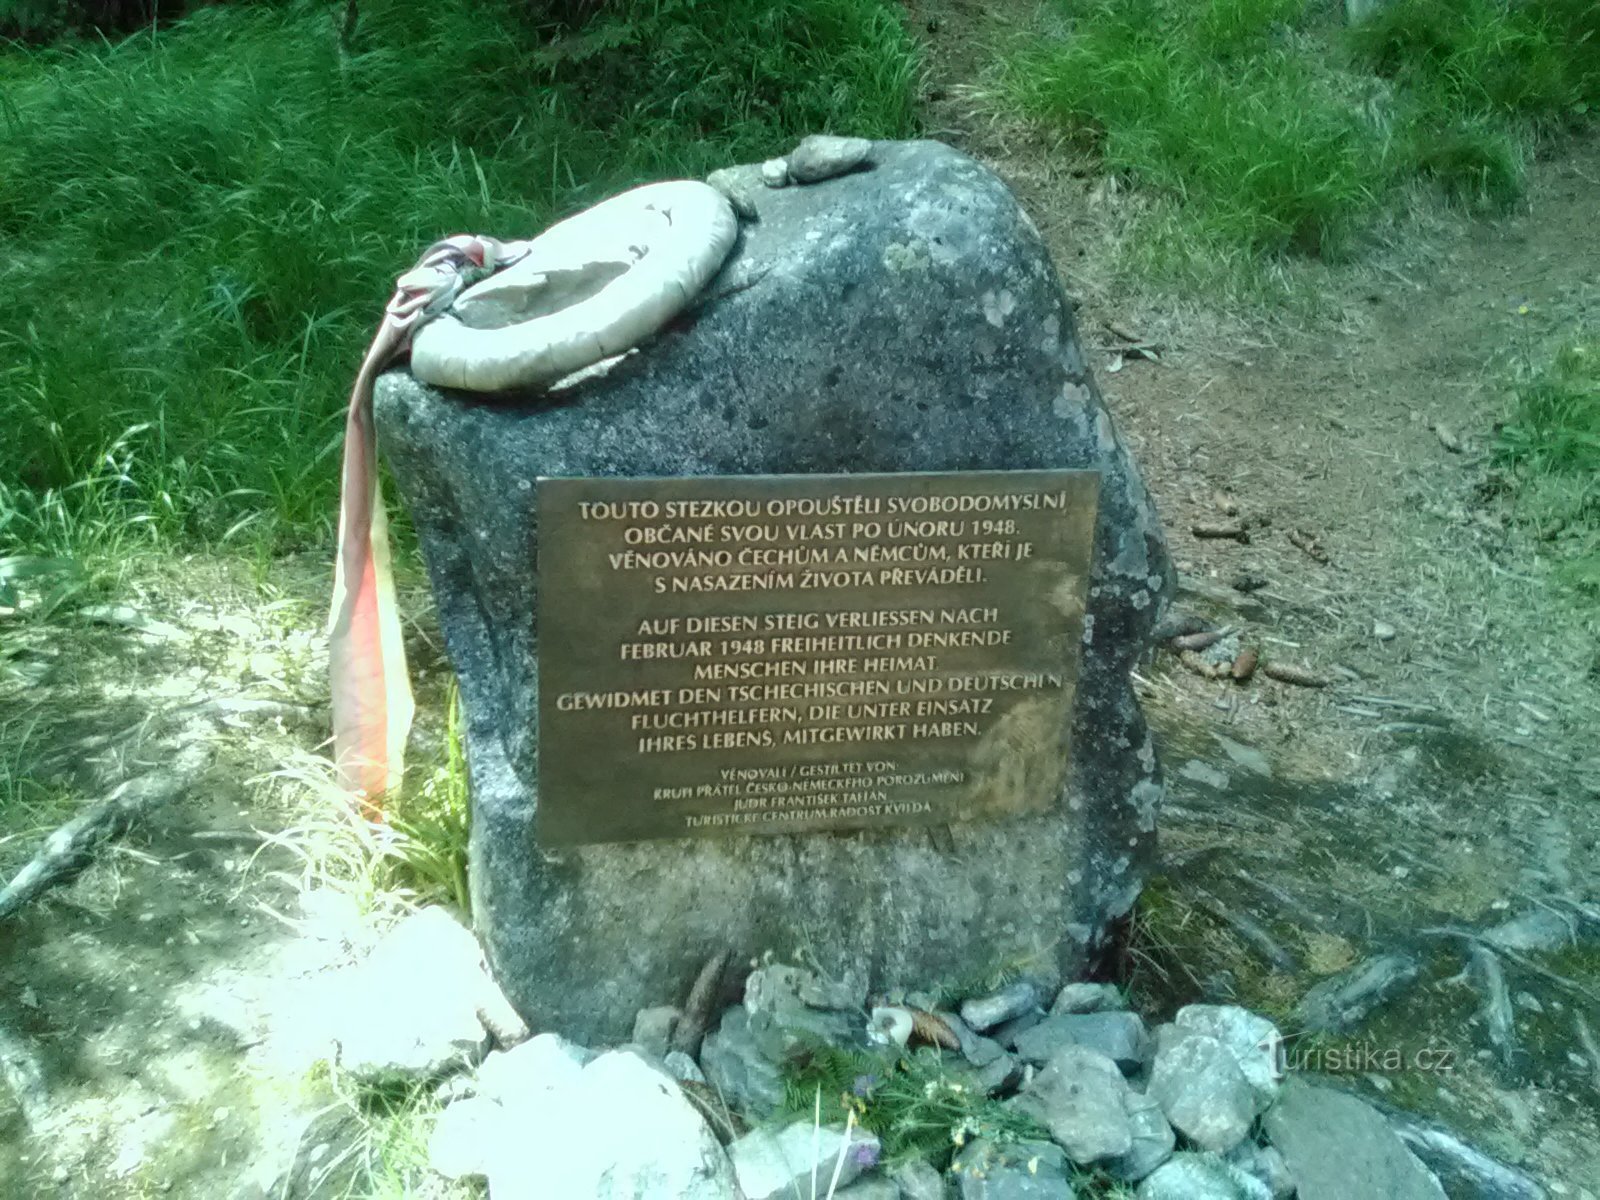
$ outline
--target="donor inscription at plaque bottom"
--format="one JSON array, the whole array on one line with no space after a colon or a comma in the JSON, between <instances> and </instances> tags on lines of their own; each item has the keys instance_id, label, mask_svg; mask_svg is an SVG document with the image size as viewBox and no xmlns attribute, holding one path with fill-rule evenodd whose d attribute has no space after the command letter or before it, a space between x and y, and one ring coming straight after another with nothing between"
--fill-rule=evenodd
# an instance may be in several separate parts
<instances>
[{"instance_id":1,"label":"donor inscription at plaque bottom","mask_svg":"<svg viewBox=\"0 0 1600 1200\"><path fill-rule=\"evenodd\" d=\"M990 471L919 474L539 480L539 843L548 846L706 835L795 833L965 821L1038 810L1056 801L1066 772L1100 477L1091 471Z\"/></svg>"}]
</instances>

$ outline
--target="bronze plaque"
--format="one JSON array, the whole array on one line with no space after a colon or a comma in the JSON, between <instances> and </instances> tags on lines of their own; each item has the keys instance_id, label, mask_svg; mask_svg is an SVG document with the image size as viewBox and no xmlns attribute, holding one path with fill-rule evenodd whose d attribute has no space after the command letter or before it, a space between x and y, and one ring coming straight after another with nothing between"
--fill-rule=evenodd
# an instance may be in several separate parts
<instances>
[{"instance_id":1,"label":"bronze plaque","mask_svg":"<svg viewBox=\"0 0 1600 1200\"><path fill-rule=\"evenodd\" d=\"M793 833L951 822L1038 810L1054 802L1065 776L1100 478L1093 471L987 471L958 473L539 480L539 842L548 846L718 834Z\"/></svg>"}]
</instances>

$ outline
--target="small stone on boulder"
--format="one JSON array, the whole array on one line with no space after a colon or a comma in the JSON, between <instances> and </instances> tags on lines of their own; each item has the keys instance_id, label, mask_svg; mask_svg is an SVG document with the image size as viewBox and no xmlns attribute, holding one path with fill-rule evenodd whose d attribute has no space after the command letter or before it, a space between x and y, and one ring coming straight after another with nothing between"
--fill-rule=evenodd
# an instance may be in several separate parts
<instances>
[{"instance_id":1,"label":"small stone on boulder","mask_svg":"<svg viewBox=\"0 0 1600 1200\"><path fill-rule=\"evenodd\" d=\"M724 196L741 220L753 221L759 218L756 199L764 184L762 168L759 164L745 164L717 169L707 176L705 182Z\"/></svg>"},{"instance_id":2,"label":"small stone on boulder","mask_svg":"<svg viewBox=\"0 0 1600 1200\"><path fill-rule=\"evenodd\" d=\"M1083 1047L1070 1045L1058 1050L1046 1066L1011 1103L1046 1127L1052 1137L1076 1163L1085 1165L1126 1155L1132 1147L1132 1129L1125 1103L1129 1088L1116 1064L1110 1058Z\"/></svg>"},{"instance_id":3,"label":"small stone on boulder","mask_svg":"<svg viewBox=\"0 0 1600 1200\"><path fill-rule=\"evenodd\" d=\"M863 138L826 135L809 135L787 157L788 176L794 183L811 184L841 175L866 163L873 147L871 141Z\"/></svg>"},{"instance_id":4,"label":"small stone on boulder","mask_svg":"<svg viewBox=\"0 0 1600 1200\"><path fill-rule=\"evenodd\" d=\"M1144 1066L1148 1058L1149 1040L1143 1021L1138 1015L1130 1012L1099 1012L1048 1017L1016 1038L1016 1051L1024 1060L1038 1064L1046 1062L1061 1048L1068 1045L1083 1046L1111 1058L1125 1074L1133 1074Z\"/></svg>"},{"instance_id":5,"label":"small stone on boulder","mask_svg":"<svg viewBox=\"0 0 1600 1200\"><path fill-rule=\"evenodd\" d=\"M1070 1181L1071 1166L1061 1148L1046 1142L1027 1141L1001 1143L979 1138L965 1146L952 1164L951 1173L956 1181L960 1200L1077 1200Z\"/></svg>"},{"instance_id":6,"label":"small stone on boulder","mask_svg":"<svg viewBox=\"0 0 1600 1200\"><path fill-rule=\"evenodd\" d=\"M1050 1015L1054 1016L1075 1014L1120 1011L1127 1007L1121 991L1112 984L1079 982L1065 985L1060 991L1050 1009Z\"/></svg>"},{"instance_id":7,"label":"small stone on boulder","mask_svg":"<svg viewBox=\"0 0 1600 1200\"><path fill-rule=\"evenodd\" d=\"M1270 1194L1263 1184L1214 1155L1183 1152L1175 1155L1143 1181L1137 1191L1137 1200L1271 1200ZM1346 1193L1347 1200L1352 1200L1359 1193Z\"/></svg>"},{"instance_id":8,"label":"small stone on boulder","mask_svg":"<svg viewBox=\"0 0 1600 1200\"><path fill-rule=\"evenodd\" d=\"M787 162L781 157L765 161L761 166L761 174L763 182L770 188L781 188L787 186L790 181Z\"/></svg>"},{"instance_id":9,"label":"small stone on boulder","mask_svg":"<svg viewBox=\"0 0 1600 1200\"><path fill-rule=\"evenodd\" d=\"M812 1121L800 1120L780 1130L756 1129L731 1144L728 1150L743 1196L748 1200L789 1200L797 1194L808 1194L813 1175L831 1181L837 1166L839 1186L846 1186L877 1164L882 1150L876 1136L858 1128L816 1127Z\"/></svg>"},{"instance_id":10,"label":"small stone on boulder","mask_svg":"<svg viewBox=\"0 0 1600 1200\"><path fill-rule=\"evenodd\" d=\"M1171 1126L1201 1148L1221 1153L1237 1145L1248 1133L1261 1105L1260 1097L1243 1074L1234 1055L1225 1044L1212 1036L1169 1024L1157 1030L1157 1047L1147 1093L1159 1103Z\"/></svg>"},{"instance_id":11,"label":"small stone on boulder","mask_svg":"<svg viewBox=\"0 0 1600 1200\"><path fill-rule=\"evenodd\" d=\"M1283 1086L1277 1103L1267 1113L1262 1124L1269 1139L1282 1155L1296 1184L1298 1200L1343 1200L1355 1196L1383 1197L1387 1200L1443 1200L1445 1193L1433 1175L1413 1156L1380 1113L1354 1096L1291 1079Z\"/></svg>"}]
</instances>

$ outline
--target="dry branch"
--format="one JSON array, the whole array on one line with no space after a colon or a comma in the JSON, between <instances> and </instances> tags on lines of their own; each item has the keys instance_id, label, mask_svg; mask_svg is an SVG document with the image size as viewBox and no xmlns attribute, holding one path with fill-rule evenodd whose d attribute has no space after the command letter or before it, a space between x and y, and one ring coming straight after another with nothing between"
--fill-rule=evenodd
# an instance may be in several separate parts
<instances>
[{"instance_id":1,"label":"dry branch","mask_svg":"<svg viewBox=\"0 0 1600 1200\"><path fill-rule=\"evenodd\" d=\"M0 893L0 919L8 918L46 891L71 880L92 862L95 850L104 843L122 835L137 822L187 790L210 761L211 751L203 746L192 745L179 752L172 765L123 782L106 799L83 812L50 834L40 849Z\"/></svg>"}]
</instances>

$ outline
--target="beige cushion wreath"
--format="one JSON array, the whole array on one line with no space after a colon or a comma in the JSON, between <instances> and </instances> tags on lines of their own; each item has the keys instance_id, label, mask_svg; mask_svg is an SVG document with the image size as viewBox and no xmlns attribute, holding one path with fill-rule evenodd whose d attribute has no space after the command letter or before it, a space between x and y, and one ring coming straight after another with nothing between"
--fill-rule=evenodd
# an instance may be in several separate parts
<instances>
[{"instance_id":1,"label":"beige cushion wreath","mask_svg":"<svg viewBox=\"0 0 1600 1200\"><path fill-rule=\"evenodd\" d=\"M688 180L645 185L614 197L553 226L531 241L512 265L464 291L448 310L419 328L412 344L411 371L419 380L434 385L481 391L544 385L634 347L680 312L719 269L737 237L737 219L726 198L708 185Z\"/></svg>"}]
</instances>

